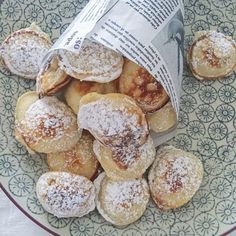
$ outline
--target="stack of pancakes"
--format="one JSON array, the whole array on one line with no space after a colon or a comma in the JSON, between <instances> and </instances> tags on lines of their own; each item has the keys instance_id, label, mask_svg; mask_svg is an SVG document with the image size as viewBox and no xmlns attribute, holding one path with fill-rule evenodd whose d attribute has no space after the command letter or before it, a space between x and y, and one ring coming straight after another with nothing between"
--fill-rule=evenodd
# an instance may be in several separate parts
<instances>
[{"instance_id":1,"label":"stack of pancakes","mask_svg":"<svg viewBox=\"0 0 236 236\"><path fill-rule=\"evenodd\" d=\"M79 54L62 50L51 56L47 62L41 68L39 64L51 45L48 37L35 26L30 28L20 30L10 35L2 44L1 56L5 66L13 73L24 78L36 79L36 91L31 91L24 94L18 99L15 118L15 136L31 153L36 152L46 153L50 172L43 175L39 178L37 185L37 195L44 208L51 213L59 217L80 217L92 211L96 205L99 212L106 220L116 225L127 225L137 220L143 215L151 195L159 208L166 209L176 208L188 202L199 187L202 179L203 171L200 161L193 155L171 147L162 149L156 154L155 146L150 135L150 130L159 133L169 132L177 123L176 114L171 104L170 98L163 87L147 70L112 50L90 40L86 39ZM148 182L144 177L147 170L154 163L149 174Z\"/></svg>"}]
</instances>

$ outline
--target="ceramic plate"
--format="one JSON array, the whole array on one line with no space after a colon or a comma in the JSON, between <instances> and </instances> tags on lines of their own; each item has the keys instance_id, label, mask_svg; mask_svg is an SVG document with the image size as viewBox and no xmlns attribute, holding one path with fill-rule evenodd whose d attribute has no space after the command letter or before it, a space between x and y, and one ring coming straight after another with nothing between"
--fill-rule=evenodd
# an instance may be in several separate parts
<instances>
[{"instance_id":1,"label":"ceramic plate","mask_svg":"<svg viewBox=\"0 0 236 236\"><path fill-rule=\"evenodd\" d=\"M190 202L177 210L163 211L158 210L152 202L141 219L125 228L117 228L108 223L95 211L82 218L71 218L59 219L48 213L42 208L35 194L35 184L40 175L48 170L44 156L38 154L33 156L28 154L25 148L16 141L13 134L15 105L18 97L25 92L35 88L35 81L20 79L0 67L0 178L4 190L14 203L29 217L35 222L54 234L66 235L107 235L111 236L120 235L150 236L155 235L161 236L168 235L197 235L204 236L219 235L235 228L236 222L236 116L235 112L236 104L236 73L224 80L201 82L193 78L187 69L185 69L182 87L181 108L177 136L171 141L176 147L193 152L201 159L204 165L205 173L203 182L199 190ZM87 1L81 0L71 0L67 1L59 0L2 0L0 4L0 41L13 31L30 25L33 21L38 23L51 37L55 41L60 34L64 31L79 11L86 5ZM214 29L236 38L236 3L232 0L185 0L185 50L189 46L195 31Z\"/></svg>"}]
</instances>

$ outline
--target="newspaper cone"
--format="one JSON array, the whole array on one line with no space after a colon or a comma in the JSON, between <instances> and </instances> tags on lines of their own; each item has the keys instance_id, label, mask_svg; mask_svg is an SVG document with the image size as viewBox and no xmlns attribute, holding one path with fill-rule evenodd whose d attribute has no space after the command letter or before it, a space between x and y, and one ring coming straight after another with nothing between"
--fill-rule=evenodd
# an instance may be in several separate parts
<instances>
[{"instance_id":1,"label":"newspaper cone","mask_svg":"<svg viewBox=\"0 0 236 236\"><path fill-rule=\"evenodd\" d=\"M53 54L57 53L61 50L68 50L78 54L85 38L94 40L114 50L143 67L160 82L167 92L171 100L173 106L178 116L181 84L183 68L183 42L184 38L183 19L184 10L182 0L160 0L156 1L150 0L141 0L137 1L131 0L91 0L82 11L74 20L56 42L45 58L43 64ZM173 137L175 133L175 128L171 131L164 134L157 134L152 131L152 136L156 146L157 146Z\"/></svg>"}]
</instances>

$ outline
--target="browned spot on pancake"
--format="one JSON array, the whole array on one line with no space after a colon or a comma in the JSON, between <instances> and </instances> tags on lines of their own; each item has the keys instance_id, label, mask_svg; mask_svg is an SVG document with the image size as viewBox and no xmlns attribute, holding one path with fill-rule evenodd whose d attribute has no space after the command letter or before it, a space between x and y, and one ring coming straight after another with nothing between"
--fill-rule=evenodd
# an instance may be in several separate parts
<instances>
[{"instance_id":1,"label":"browned spot on pancake","mask_svg":"<svg viewBox=\"0 0 236 236\"><path fill-rule=\"evenodd\" d=\"M165 204L166 205L164 201L162 200L161 196L158 195L160 194L155 194L151 192L152 197L154 201L160 209L164 209Z\"/></svg>"},{"instance_id":2,"label":"browned spot on pancake","mask_svg":"<svg viewBox=\"0 0 236 236\"><path fill-rule=\"evenodd\" d=\"M169 162L168 160L166 167L167 168L164 174L165 179L170 191L174 193L181 189L183 186L183 178L187 175L178 173L173 170L173 162Z\"/></svg>"},{"instance_id":3,"label":"browned spot on pancake","mask_svg":"<svg viewBox=\"0 0 236 236\"><path fill-rule=\"evenodd\" d=\"M48 117L46 118L39 118L38 121L38 125L36 129L31 130L26 127L25 126L24 124L20 123L16 124L16 127L19 133L27 145L28 144L34 144L44 138L53 138L57 137L58 133L58 131L61 132L65 131L64 130L64 126L62 121L58 120L56 116L52 115L48 115ZM49 123L49 124L46 125L45 122ZM52 120L52 123L49 122Z\"/></svg>"},{"instance_id":4,"label":"browned spot on pancake","mask_svg":"<svg viewBox=\"0 0 236 236\"><path fill-rule=\"evenodd\" d=\"M140 103L151 104L155 104L155 102L161 98L161 97L166 96L166 92L162 86L149 72L142 68L140 68L134 75L133 81L133 85L128 92L128 96L129 95L134 98ZM137 92L136 90L138 90L138 94Z\"/></svg>"},{"instance_id":5,"label":"browned spot on pancake","mask_svg":"<svg viewBox=\"0 0 236 236\"><path fill-rule=\"evenodd\" d=\"M97 86L99 85L95 82L81 81L77 81L79 82L75 84L75 88L79 93L82 96L90 92L96 92L97 90Z\"/></svg>"},{"instance_id":6,"label":"browned spot on pancake","mask_svg":"<svg viewBox=\"0 0 236 236\"><path fill-rule=\"evenodd\" d=\"M138 150L138 147L128 148L120 147L122 148L116 148L112 150L112 158L115 163L116 163L119 168L125 170L129 168L136 160L140 158L140 154Z\"/></svg>"},{"instance_id":7,"label":"browned spot on pancake","mask_svg":"<svg viewBox=\"0 0 236 236\"><path fill-rule=\"evenodd\" d=\"M188 65L193 74L194 75L199 79L222 79L226 76L230 74L230 72L227 74L215 77L204 76L200 75L194 67L193 64L194 60L193 59L193 53L194 49L200 41L203 41L207 39L208 37L208 35L203 35L193 42L193 43L190 47L188 52L188 56L189 60L188 61ZM207 59L208 65L212 67L216 67L221 68L222 66L219 61L221 60L214 54L213 49L209 47L209 48L202 52L204 55L204 59ZM234 48L236 49L236 44L234 44ZM234 66L235 68L236 64L236 62Z\"/></svg>"},{"instance_id":8,"label":"browned spot on pancake","mask_svg":"<svg viewBox=\"0 0 236 236\"><path fill-rule=\"evenodd\" d=\"M55 84L55 87L49 89L49 90L42 93L39 93L40 97L40 98L46 95L48 96L52 96L53 95L57 92L59 91L64 87L71 81L71 77L67 76L66 76L64 80L61 82L57 84Z\"/></svg>"},{"instance_id":9,"label":"browned spot on pancake","mask_svg":"<svg viewBox=\"0 0 236 236\"><path fill-rule=\"evenodd\" d=\"M77 157L75 149L74 149L64 152L65 158L65 164L68 166L73 165L71 166L76 166L80 164L79 159Z\"/></svg>"},{"instance_id":10,"label":"browned spot on pancake","mask_svg":"<svg viewBox=\"0 0 236 236\"><path fill-rule=\"evenodd\" d=\"M135 99L142 109L147 112L153 112L160 108L168 102L169 98L165 90L161 84L145 69L141 67L140 67L132 73L131 72L126 80L130 80L130 87L125 91L123 91L126 95L130 96Z\"/></svg>"},{"instance_id":11,"label":"browned spot on pancake","mask_svg":"<svg viewBox=\"0 0 236 236\"><path fill-rule=\"evenodd\" d=\"M51 186L51 185L55 185L56 182L55 179L49 179L48 181L48 185Z\"/></svg>"},{"instance_id":12,"label":"browned spot on pancake","mask_svg":"<svg viewBox=\"0 0 236 236\"><path fill-rule=\"evenodd\" d=\"M71 167L79 167L81 164L81 162L79 158L75 159L77 160L72 161L71 165L73 166Z\"/></svg>"},{"instance_id":13,"label":"browned spot on pancake","mask_svg":"<svg viewBox=\"0 0 236 236\"><path fill-rule=\"evenodd\" d=\"M40 119L40 120L36 134L36 137L56 137L57 135L57 131L60 130L64 130L64 128L63 123L58 120L56 116L52 115L48 115L47 119L43 118ZM49 125L45 125L45 122L48 121L52 120L55 119L56 121L56 123L53 123Z\"/></svg>"},{"instance_id":14,"label":"browned spot on pancake","mask_svg":"<svg viewBox=\"0 0 236 236\"><path fill-rule=\"evenodd\" d=\"M123 203L119 204L122 208L129 209L131 207L126 203Z\"/></svg>"},{"instance_id":15,"label":"browned spot on pancake","mask_svg":"<svg viewBox=\"0 0 236 236\"><path fill-rule=\"evenodd\" d=\"M209 48L205 49L207 50L202 50L203 56L203 57L207 62L208 66L213 67L221 68L222 66L220 62L220 60L214 53L213 49Z\"/></svg>"}]
</instances>

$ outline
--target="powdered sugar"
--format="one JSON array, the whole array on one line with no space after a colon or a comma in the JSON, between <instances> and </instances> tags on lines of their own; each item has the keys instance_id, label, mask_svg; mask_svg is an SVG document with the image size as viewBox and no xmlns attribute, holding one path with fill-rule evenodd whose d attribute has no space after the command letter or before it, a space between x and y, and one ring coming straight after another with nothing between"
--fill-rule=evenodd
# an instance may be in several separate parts
<instances>
[{"instance_id":1,"label":"powdered sugar","mask_svg":"<svg viewBox=\"0 0 236 236\"><path fill-rule=\"evenodd\" d=\"M149 193L149 189L147 183L145 179L137 179L125 181L113 181L106 176L103 171L97 178L94 182L96 190L96 198L97 208L100 214L108 221L114 224L119 225L127 225L135 221L142 216L145 210L150 197Z\"/></svg>"},{"instance_id":2,"label":"powdered sugar","mask_svg":"<svg viewBox=\"0 0 236 236\"><path fill-rule=\"evenodd\" d=\"M145 161L144 165L143 163L143 168L147 169L149 165L153 162L155 154L155 148L152 140L150 136L147 141L142 146L138 147L134 145L131 145L118 148L111 148L112 152L112 157L113 159L120 167L125 169L134 167L135 165L141 161Z\"/></svg>"},{"instance_id":3,"label":"powdered sugar","mask_svg":"<svg viewBox=\"0 0 236 236\"><path fill-rule=\"evenodd\" d=\"M125 116L124 111L121 110L123 109L116 109L112 111L109 109L111 105L108 101L103 100L102 102L96 102L85 105L82 106L79 111L79 119L81 126L81 128L85 128L95 130L100 135L113 136L126 131L126 127L124 125L126 117ZM136 117L132 116L129 116L131 120L127 119L128 122L132 124L133 122L137 122Z\"/></svg>"},{"instance_id":4,"label":"powdered sugar","mask_svg":"<svg viewBox=\"0 0 236 236\"><path fill-rule=\"evenodd\" d=\"M23 120L15 124L18 130L24 138L25 142L29 144L35 144L42 140L46 138L49 141L54 141L54 147L51 149L56 148L54 152L58 149L58 151L68 150L74 142L79 139L79 133L76 126L76 118L72 111L63 103L59 101L56 97L45 97L38 100L31 105L26 112ZM71 130L70 131L71 126L75 126L75 130ZM67 137L66 139L62 140L63 137ZM50 146L48 143L48 149ZM70 140L70 143L67 142ZM60 142L56 141L60 140ZM69 132L66 131L70 130Z\"/></svg>"},{"instance_id":5,"label":"powdered sugar","mask_svg":"<svg viewBox=\"0 0 236 236\"><path fill-rule=\"evenodd\" d=\"M209 38L211 42L213 47L214 47L214 51L217 52L217 50L220 54L224 55L227 55L231 53L233 49L233 45L231 40L228 40L224 34L213 31L209 34Z\"/></svg>"},{"instance_id":6,"label":"powdered sugar","mask_svg":"<svg viewBox=\"0 0 236 236\"><path fill-rule=\"evenodd\" d=\"M130 181L126 181L108 182L106 186L106 192L105 190L107 204L109 204L111 212L115 212L124 211L125 208L130 208L135 204L142 204L143 202L143 196L144 188L143 183L144 185L144 180L128 180Z\"/></svg>"},{"instance_id":7,"label":"powdered sugar","mask_svg":"<svg viewBox=\"0 0 236 236\"><path fill-rule=\"evenodd\" d=\"M44 137L52 137L57 139L62 137L64 134L66 129L68 129L73 121L75 122L75 117L71 110L66 107L66 105L61 102L55 97L45 97L38 100L31 105L27 111L25 115L25 119L20 122L30 130L37 133L34 137L30 137L34 142Z\"/></svg>"},{"instance_id":8,"label":"powdered sugar","mask_svg":"<svg viewBox=\"0 0 236 236\"><path fill-rule=\"evenodd\" d=\"M37 194L41 202L46 209L50 212L58 217L65 217L82 216L90 211L94 209L95 190L92 182L84 177L76 175L72 175L68 173L64 172L50 172L41 176L37 184Z\"/></svg>"},{"instance_id":9,"label":"powdered sugar","mask_svg":"<svg viewBox=\"0 0 236 236\"><path fill-rule=\"evenodd\" d=\"M159 165L160 174L161 176L165 176L166 181L164 187L167 192L175 192L185 187L188 182L189 184L190 173L192 173L192 169L193 171L191 160L185 157L178 157L178 158L166 161L161 162L160 167Z\"/></svg>"},{"instance_id":10,"label":"powdered sugar","mask_svg":"<svg viewBox=\"0 0 236 236\"><path fill-rule=\"evenodd\" d=\"M232 39L227 38L224 34L216 32L217 31L209 31L199 35L204 38L197 38L196 44L193 49L193 55L192 62L191 62L194 69L197 69L199 65L204 64L211 67L217 68L226 67L232 63L232 57L236 52L236 45Z\"/></svg>"},{"instance_id":11,"label":"powdered sugar","mask_svg":"<svg viewBox=\"0 0 236 236\"><path fill-rule=\"evenodd\" d=\"M123 60L121 55L114 51L100 44L91 41L86 39L82 45L79 55L72 52L66 51L60 51L60 57L61 59L59 64L61 68L70 73L87 74L101 75L112 72L115 68L119 70L122 68Z\"/></svg>"},{"instance_id":12,"label":"powdered sugar","mask_svg":"<svg viewBox=\"0 0 236 236\"><path fill-rule=\"evenodd\" d=\"M172 146L165 146L160 148L157 152L157 158L152 167L150 171L148 176L150 189L154 200L160 208L169 209L179 207L188 202L200 186L202 180L203 174L203 167L199 159L192 154L175 148Z\"/></svg>"},{"instance_id":13,"label":"powdered sugar","mask_svg":"<svg viewBox=\"0 0 236 236\"><path fill-rule=\"evenodd\" d=\"M42 99L37 99L36 92L33 92L34 99L31 98L32 92L23 95L19 99L16 109L16 123L15 127L16 133L16 137L23 145L27 146L30 150L38 152L47 153L59 152L64 151L70 150L74 146L75 146L79 139L81 134L81 130L78 130L77 121L76 117L70 108L60 101L55 97L45 97Z\"/></svg>"},{"instance_id":14,"label":"powdered sugar","mask_svg":"<svg viewBox=\"0 0 236 236\"><path fill-rule=\"evenodd\" d=\"M42 59L48 51L51 45L48 40L43 38L33 31L28 30L24 30L17 31L17 32L11 36L3 43L2 48L2 56L7 67L14 73L21 76L28 78L35 79L39 70L40 64Z\"/></svg>"},{"instance_id":15,"label":"powdered sugar","mask_svg":"<svg viewBox=\"0 0 236 236\"><path fill-rule=\"evenodd\" d=\"M130 112L129 109L121 104L120 107L113 106L112 100L102 98L97 101L93 102L80 106L78 117L78 123L81 128L89 130L98 140L107 145L116 146L127 146L133 143L138 143L141 138L145 137L148 132L147 130L147 126L143 126L139 123L140 121L140 114Z\"/></svg>"},{"instance_id":16,"label":"powdered sugar","mask_svg":"<svg viewBox=\"0 0 236 236\"><path fill-rule=\"evenodd\" d=\"M112 157L115 162L122 168L126 169L130 167L139 159L140 159L140 153L138 149L138 148L133 145L129 145L128 147L117 148L113 148L112 151Z\"/></svg>"},{"instance_id":17,"label":"powdered sugar","mask_svg":"<svg viewBox=\"0 0 236 236\"><path fill-rule=\"evenodd\" d=\"M192 60L192 65L195 70L198 66L200 62L200 59L196 57Z\"/></svg>"}]
</instances>

